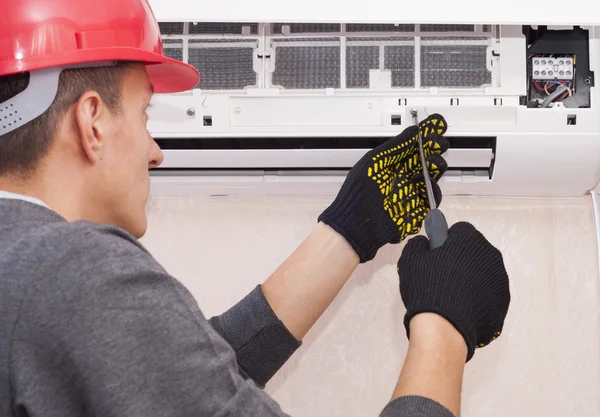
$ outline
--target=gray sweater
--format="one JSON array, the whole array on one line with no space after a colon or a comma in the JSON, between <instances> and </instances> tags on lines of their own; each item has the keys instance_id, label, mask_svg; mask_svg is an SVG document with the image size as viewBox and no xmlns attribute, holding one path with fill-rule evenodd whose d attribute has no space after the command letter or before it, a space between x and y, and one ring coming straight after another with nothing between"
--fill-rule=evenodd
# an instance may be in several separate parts
<instances>
[{"instance_id":1,"label":"gray sweater","mask_svg":"<svg viewBox=\"0 0 600 417\"><path fill-rule=\"evenodd\" d=\"M221 316L206 320L193 297L182 284L168 274L133 236L117 228L85 222L67 222L55 212L31 202L0 197L0 416L63 417L126 416L130 417L285 416L278 404L261 389L300 345L271 310L259 287ZM404 397L387 404L380 416L451 417L451 413L436 402L422 397Z\"/></svg>"}]
</instances>

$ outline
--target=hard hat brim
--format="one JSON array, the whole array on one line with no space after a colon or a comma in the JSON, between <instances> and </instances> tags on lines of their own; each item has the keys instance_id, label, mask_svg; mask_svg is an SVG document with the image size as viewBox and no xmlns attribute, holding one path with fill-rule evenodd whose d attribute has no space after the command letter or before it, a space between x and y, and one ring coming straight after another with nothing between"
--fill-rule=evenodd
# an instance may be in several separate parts
<instances>
[{"instance_id":1,"label":"hard hat brim","mask_svg":"<svg viewBox=\"0 0 600 417\"><path fill-rule=\"evenodd\" d=\"M5 75L42 69L56 66L88 63L102 61L133 61L143 63L146 67L149 78L155 93L173 93L191 90L199 83L200 77L198 70L193 66L160 54L130 47L108 47L83 50L68 51L50 56L39 56L0 62L0 73Z\"/></svg>"}]
</instances>

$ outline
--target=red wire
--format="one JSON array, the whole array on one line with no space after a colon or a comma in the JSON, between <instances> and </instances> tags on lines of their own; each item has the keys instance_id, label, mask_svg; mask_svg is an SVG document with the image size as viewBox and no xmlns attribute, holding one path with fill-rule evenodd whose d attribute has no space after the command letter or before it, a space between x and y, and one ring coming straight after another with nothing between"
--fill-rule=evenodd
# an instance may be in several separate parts
<instances>
[{"instance_id":1,"label":"red wire","mask_svg":"<svg viewBox=\"0 0 600 417\"><path fill-rule=\"evenodd\" d=\"M537 90L541 92L545 92L543 88L539 85L537 81L534 81L534 85L536 89Z\"/></svg>"}]
</instances>

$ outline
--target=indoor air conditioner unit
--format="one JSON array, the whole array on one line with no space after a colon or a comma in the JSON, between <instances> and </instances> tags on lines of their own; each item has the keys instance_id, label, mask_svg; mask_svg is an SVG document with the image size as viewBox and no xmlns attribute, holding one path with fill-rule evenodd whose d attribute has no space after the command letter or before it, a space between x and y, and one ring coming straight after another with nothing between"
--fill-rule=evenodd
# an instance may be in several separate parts
<instances>
[{"instance_id":1,"label":"indoor air conditioner unit","mask_svg":"<svg viewBox=\"0 0 600 417\"><path fill-rule=\"evenodd\" d=\"M504 2L489 8L460 1L398 7L397 2L378 0L361 3L322 2L229 1L205 3L187 0L151 0L162 29L166 55L197 66L202 77L195 89L184 93L154 96L148 127L166 155L162 166L152 171L152 195L233 195L256 194L336 195L348 170L366 151L392 137L413 123L409 111L417 108L421 119L437 111L448 120L450 148L445 155L450 168L440 183L445 195L580 196L592 189L600 177L600 100L596 86L600 72L600 13L591 21L586 7L544 8L527 4Z\"/></svg>"}]
</instances>

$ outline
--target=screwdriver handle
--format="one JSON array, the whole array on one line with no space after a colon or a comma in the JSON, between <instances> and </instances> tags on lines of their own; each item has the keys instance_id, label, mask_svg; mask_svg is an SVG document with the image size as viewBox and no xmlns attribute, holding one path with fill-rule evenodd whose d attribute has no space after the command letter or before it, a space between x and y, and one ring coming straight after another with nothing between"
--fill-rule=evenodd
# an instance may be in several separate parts
<instances>
[{"instance_id":1,"label":"screwdriver handle","mask_svg":"<svg viewBox=\"0 0 600 417\"><path fill-rule=\"evenodd\" d=\"M442 212L438 209L431 209L424 219L425 229L427 235L429 239L429 245L431 250L441 247L448 237L448 224Z\"/></svg>"}]
</instances>

